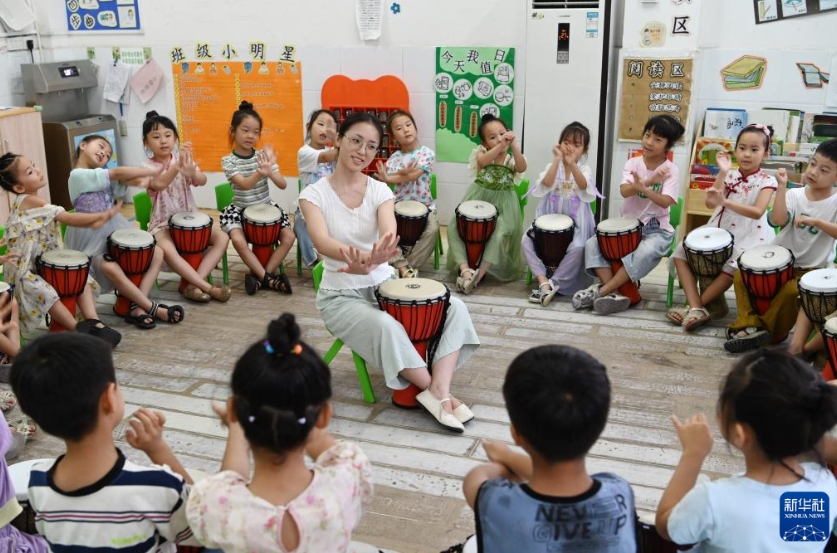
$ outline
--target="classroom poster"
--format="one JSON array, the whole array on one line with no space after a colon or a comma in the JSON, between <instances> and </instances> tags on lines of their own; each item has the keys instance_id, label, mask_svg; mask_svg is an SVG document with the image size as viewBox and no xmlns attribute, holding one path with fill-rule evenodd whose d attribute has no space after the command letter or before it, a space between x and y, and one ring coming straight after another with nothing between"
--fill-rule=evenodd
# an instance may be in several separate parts
<instances>
[{"instance_id":1,"label":"classroom poster","mask_svg":"<svg viewBox=\"0 0 837 553\"><path fill-rule=\"evenodd\" d=\"M138 0L64 0L67 22L68 31L119 31L128 30L135 31L140 29L140 16L138 6Z\"/></svg>"},{"instance_id":2,"label":"classroom poster","mask_svg":"<svg viewBox=\"0 0 837 553\"><path fill-rule=\"evenodd\" d=\"M837 9L837 0L753 0L754 6L756 24L759 24L797 17L815 15L824 12Z\"/></svg>"},{"instance_id":3,"label":"classroom poster","mask_svg":"<svg viewBox=\"0 0 837 553\"><path fill-rule=\"evenodd\" d=\"M691 93L693 59L686 59L625 58L623 66L623 82L622 93L619 100L619 119L618 140L641 140L643 127L651 116L667 114L671 115L685 126L688 119L688 112Z\"/></svg>"},{"instance_id":4,"label":"classroom poster","mask_svg":"<svg viewBox=\"0 0 837 553\"><path fill-rule=\"evenodd\" d=\"M514 79L514 48L498 47L436 47L436 75L434 79L434 88L436 92L436 153L438 161L467 163L472 150L480 143L477 131L482 114L490 113L502 119L511 130L513 123Z\"/></svg>"},{"instance_id":5,"label":"classroom poster","mask_svg":"<svg viewBox=\"0 0 837 553\"><path fill-rule=\"evenodd\" d=\"M196 153L196 160L204 171L222 172L221 158L230 153L229 132L230 120L242 99L251 102L264 121L259 146L271 144L276 152L280 170L283 175L298 175L297 152L303 144L304 130L302 107L301 63L217 61L199 61L183 61L172 65L177 121L181 142L191 142Z\"/></svg>"}]
</instances>

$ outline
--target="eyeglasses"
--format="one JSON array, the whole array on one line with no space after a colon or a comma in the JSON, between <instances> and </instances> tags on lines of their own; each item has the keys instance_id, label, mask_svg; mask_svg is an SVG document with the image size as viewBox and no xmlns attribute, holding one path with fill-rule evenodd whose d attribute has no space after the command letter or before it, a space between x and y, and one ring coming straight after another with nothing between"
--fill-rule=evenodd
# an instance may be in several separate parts
<instances>
[{"instance_id":1,"label":"eyeglasses","mask_svg":"<svg viewBox=\"0 0 837 553\"><path fill-rule=\"evenodd\" d=\"M349 144L349 146L352 150L357 151L362 149L368 154L374 154L378 151L379 147L377 143L369 141L365 143L360 136L354 135L356 136L349 136L345 137Z\"/></svg>"}]
</instances>

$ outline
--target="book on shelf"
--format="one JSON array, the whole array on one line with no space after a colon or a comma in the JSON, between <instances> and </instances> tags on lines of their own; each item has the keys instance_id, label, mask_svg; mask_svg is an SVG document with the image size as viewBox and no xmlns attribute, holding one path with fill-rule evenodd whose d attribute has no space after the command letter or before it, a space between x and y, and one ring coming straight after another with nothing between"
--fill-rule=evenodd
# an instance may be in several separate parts
<instances>
[{"instance_id":1,"label":"book on shelf","mask_svg":"<svg viewBox=\"0 0 837 553\"><path fill-rule=\"evenodd\" d=\"M788 138L790 125L791 115L790 111L781 109L762 109L758 110L748 110L748 119L751 124L760 124L772 127L774 140L785 142L789 141Z\"/></svg>"},{"instance_id":2,"label":"book on shelf","mask_svg":"<svg viewBox=\"0 0 837 553\"><path fill-rule=\"evenodd\" d=\"M747 111L742 109L712 108L707 108L704 119L704 128L703 133L704 137L717 138L736 139L741 130L747 125L748 119Z\"/></svg>"},{"instance_id":3,"label":"book on shelf","mask_svg":"<svg viewBox=\"0 0 837 553\"><path fill-rule=\"evenodd\" d=\"M690 172L690 189L697 189L704 190L709 188L713 185L720 170L718 166L713 164L704 164L696 163L692 165Z\"/></svg>"}]
</instances>

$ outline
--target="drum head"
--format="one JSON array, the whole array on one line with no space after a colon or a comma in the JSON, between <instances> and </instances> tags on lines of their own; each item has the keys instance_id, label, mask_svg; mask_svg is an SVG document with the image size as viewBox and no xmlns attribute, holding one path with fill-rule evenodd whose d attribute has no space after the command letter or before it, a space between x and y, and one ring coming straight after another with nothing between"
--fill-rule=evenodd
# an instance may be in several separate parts
<instances>
[{"instance_id":1,"label":"drum head","mask_svg":"<svg viewBox=\"0 0 837 553\"><path fill-rule=\"evenodd\" d=\"M89 263L89 257L84 253L80 251L64 249L57 249L45 252L40 256L41 262L49 264L56 267L78 267Z\"/></svg>"},{"instance_id":2,"label":"drum head","mask_svg":"<svg viewBox=\"0 0 837 553\"><path fill-rule=\"evenodd\" d=\"M420 202L412 200L406 200L404 201L400 201L395 204L395 214L407 217L423 217L429 212L428 208Z\"/></svg>"},{"instance_id":3,"label":"drum head","mask_svg":"<svg viewBox=\"0 0 837 553\"><path fill-rule=\"evenodd\" d=\"M685 247L697 252L708 251L715 251L728 247L733 241L733 237L727 230L716 227L705 227L696 229L690 232L687 236L684 242Z\"/></svg>"},{"instance_id":4,"label":"drum head","mask_svg":"<svg viewBox=\"0 0 837 553\"><path fill-rule=\"evenodd\" d=\"M281 209L271 204L260 204L258 205L250 206L245 209L242 214L243 217L255 223L273 223L280 220L282 215Z\"/></svg>"},{"instance_id":5,"label":"drum head","mask_svg":"<svg viewBox=\"0 0 837 553\"><path fill-rule=\"evenodd\" d=\"M547 214L536 218L534 224L536 228L546 231L564 231L573 227L574 223L572 218L566 215L560 214Z\"/></svg>"},{"instance_id":6,"label":"drum head","mask_svg":"<svg viewBox=\"0 0 837 553\"><path fill-rule=\"evenodd\" d=\"M836 317L825 320L827 321L824 324L824 330L832 334L837 335L837 317Z\"/></svg>"},{"instance_id":7,"label":"drum head","mask_svg":"<svg viewBox=\"0 0 837 553\"><path fill-rule=\"evenodd\" d=\"M0 281L0 294L7 292L11 288L10 284L7 283L3 281Z\"/></svg>"},{"instance_id":8,"label":"drum head","mask_svg":"<svg viewBox=\"0 0 837 553\"><path fill-rule=\"evenodd\" d=\"M738 262L741 267L753 270L768 270L781 268L786 266L793 261L791 252L782 246L774 245L763 245L754 247L742 254L739 258Z\"/></svg>"},{"instance_id":9,"label":"drum head","mask_svg":"<svg viewBox=\"0 0 837 553\"><path fill-rule=\"evenodd\" d=\"M20 462L9 466L8 470L12 485L15 491L15 496L18 501L28 501L28 487L30 475L33 465L53 460L51 459L34 459Z\"/></svg>"},{"instance_id":10,"label":"drum head","mask_svg":"<svg viewBox=\"0 0 837 553\"><path fill-rule=\"evenodd\" d=\"M410 301L417 301L428 300L444 296L447 292L447 287L442 283L434 280L422 278L414 278L410 279L393 279L385 281L378 289L378 292L381 297L393 300Z\"/></svg>"},{"instance_id":11,"label":"drum head","mask_svg":"<svg viewBox=\"0 0 837 553\"><path fill-rule=\"evenodd\" d=\"M151 246L155 243L154 237L149 233L140 229L120 229L115 231L109 236L109 240L113 243L117 245L129 248L145 248Z\"/></svg>"},{"instance_id":12,"label":"drum head","mask_svg":"<svg viewBox=\"0 0 837 553\"><path fill-rule=\"evenodd\" d=\"M212 224L212 220L210 216L201 212L185 212L183 213L178 213L172 216L169 221L171 225L183 228L202 228Z\"/></svg>"},{"instance_id":13,"label":"drum head","mask_svg":"<svg viewBox=\"0 0 837 553\"><path fill-rule=\"evenodd\" d=\"M619 217L617 218L610 218L602 221L596 226L596 231L602 234L614 234L626 232L639 228L641 225L640 221L637 219Z\"/></svg>"},{"instance_id":14,"label":"drum head","mask_svg":"<svg viewBox=\"0 0 837 553\"><path fill-rule=\"evenodd\" d=\"M477 200L471 200L460 203L456 210L457 213L469 218L478 220L491 219L497 216L497 210L495 206L488 202Z\"/></svg>"},{"instance_id":15,"label":"drum head","mask_svg":"<svg viewBox=\"0 0 837 553\"><path fill-rule=\"evenodd\" d=\"M823 293L833 292L837 293L837 269L833 268L825 268L811 271L802 276L799 281L799 288L803 288L812 292L825 292Z\"/></svg>"}]
</instances>

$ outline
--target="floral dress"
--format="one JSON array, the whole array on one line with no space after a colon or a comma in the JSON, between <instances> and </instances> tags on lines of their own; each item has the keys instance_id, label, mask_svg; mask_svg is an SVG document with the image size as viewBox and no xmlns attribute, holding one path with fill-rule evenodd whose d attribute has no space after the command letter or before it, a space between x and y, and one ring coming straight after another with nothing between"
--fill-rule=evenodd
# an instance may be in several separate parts
<instances>
[{"instance_id":1,"label":"floral dress","mask_svg":"<svg viewBox=\"0 0 837 553\"><path fill-rule=\"evenodd\" d=\"M40 207L24 210L20 206L27 196L19 195L15 200L12 211L7 222L6 234L9 251L21 255L18 260L6 263L4 269L4 279L15 287L14 295L20 306L20 321L26 329L36 328L41 322L43 318L59 298L54 288L38 275L36 260L42 254L49 251L62 248L62 243L59 224L56 217L65 211L63 207L50 204ZM92 278L88 277L88 284L95 284Z\"/></svg>"},{"instance_id":2,"label":"floral dress","mask_svg":"<svg viewBox=\"0 0 837 553\"><path fill-rule=\"evenodd\" d=\"M148 193L153 202L153 206L148 230L151 234L155 234L160 230L168 228L170 216L180 213L198 211L198 207L191 190L193 183L191 179L187 179L182 173L178 172L168 187L163 190L148 189ZM159 163L150 159L141 166L154 169L159 168ZM177 164L178 156L172 155L170 161L164 166L165 171L173 164Z\"/></svg>"}]
</instances>

